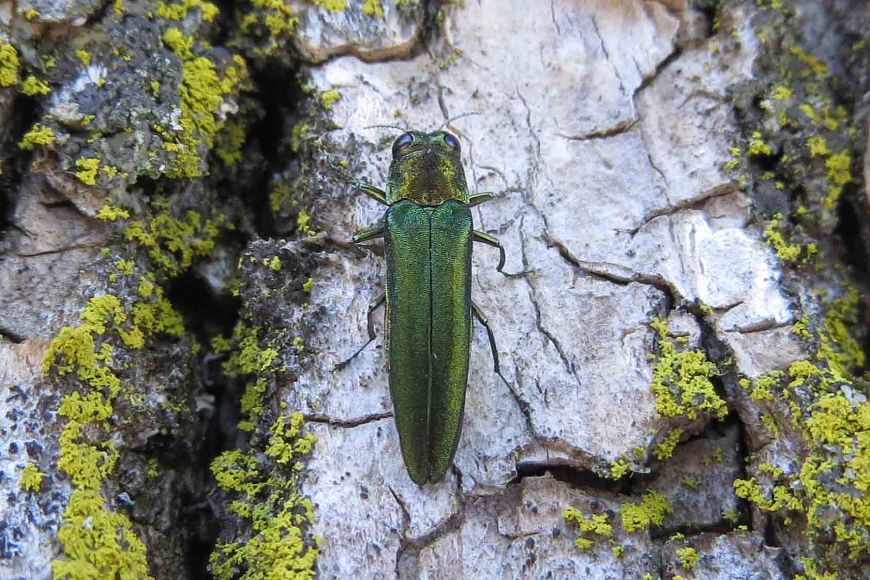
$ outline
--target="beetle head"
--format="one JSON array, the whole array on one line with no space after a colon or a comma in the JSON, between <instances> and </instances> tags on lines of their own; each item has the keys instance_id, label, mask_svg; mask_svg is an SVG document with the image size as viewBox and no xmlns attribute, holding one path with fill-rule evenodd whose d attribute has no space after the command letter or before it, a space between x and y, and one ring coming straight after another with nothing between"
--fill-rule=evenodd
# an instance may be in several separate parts
<instances>
[{"instance_id":1,"label":"beetle head","mask_svg":"<svg viewBox=\"0 0 870 580\"><path fill-rule=\"evenodd\" d=\"M387 202L393 203L402 199L408 199L421 205L436 206L450 200L468 202L468 191L461 160L459 140L452 134L442 131L431 133L424 133L411 131L403 134L394 141L392 149L393 158L391 163L387 188Z\"/></svg>"}]
</instances>

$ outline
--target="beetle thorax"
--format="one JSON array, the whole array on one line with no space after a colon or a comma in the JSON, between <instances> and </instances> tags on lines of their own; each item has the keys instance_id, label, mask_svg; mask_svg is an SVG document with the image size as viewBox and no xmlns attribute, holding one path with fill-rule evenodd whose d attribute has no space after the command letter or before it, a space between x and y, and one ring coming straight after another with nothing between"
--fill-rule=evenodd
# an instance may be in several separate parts
<instances>
[{"instance_id":1,"label":"beetle thorax","mask_svg":"<svg viewBox=\"0 0 870 580\"><path fill-rule=\"evenodd\" d=\"M437 143L426 143L410 147L392 161L387 186L387 203L392 204L403 199L407 199L421 205L436 206L450 200L456 200L464 203L468 203L468 189L460 157L457 153L446 150Z\"/></svg>"}]
</instances>

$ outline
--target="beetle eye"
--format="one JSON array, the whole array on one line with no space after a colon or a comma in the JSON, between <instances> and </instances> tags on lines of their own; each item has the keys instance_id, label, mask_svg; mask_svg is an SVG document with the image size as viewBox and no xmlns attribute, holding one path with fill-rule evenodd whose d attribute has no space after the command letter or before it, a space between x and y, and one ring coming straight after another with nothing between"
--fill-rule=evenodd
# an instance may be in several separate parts
<instances>
[{"instance_id":1,"label":"beetle eye","mask_svg":"<svg viewBox=\"0 0 870 580\"><path fill-rule=\"evenodd\" d=\"M400 153L402 149L413 143L414 139L412 134L406 132L398 137L394 142L392 148L392 152L394 158Z\"/></svg>"},{"instance_id":2,"label":"beetle eye","mask_svg":"<svg viewBox=\"0 0 870 580\"><path fill-rule=\"evenodd\" d=\"M443 135L443 140L446 145L452 149L458 152L460 149L460 144L457 138L451 134L444 132Z\"/></svg>"}]
</instances>

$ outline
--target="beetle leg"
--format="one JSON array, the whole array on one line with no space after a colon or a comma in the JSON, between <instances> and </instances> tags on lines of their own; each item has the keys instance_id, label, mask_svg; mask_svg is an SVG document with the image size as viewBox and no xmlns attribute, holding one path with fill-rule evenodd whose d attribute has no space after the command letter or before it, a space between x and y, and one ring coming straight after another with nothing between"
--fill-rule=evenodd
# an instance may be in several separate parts
<instances>
[{"instance_id":1,"label":"beetle leg","mask_svg":"<svg viewBox=\"0 0 870 580\"><path fill-rule=\"evenodd\" d=\"M354 186L367 195L382 204L387 205L386 198L386 193L382 190L372 185L360 182L356 182Z\"/></svg>"},{"instance_id":2,"label":"beetle leg","mask_svg":"<svg viewBox=\"0 0 870 580\"><path fill-rule=\"evenodd\" d=\"M369 341L371 341L375 339L374 325L372 316L379 306L385 303L386 297L386 293L382 293L380 296L372 300L369 306L367 317L367 326Z\"/></svg>"},{"instance_id":3,"label":"beetle leg","mask_svg":"<svg viewBox=\"0 0 870 580\"><path fill-rule=\"evenodd\" d=\"M505 255L505 251L498 239L487 234L475 230L473 233L473 240L475 241L484 243L499 249L500 255L499 263L497 267L497 272L502 272L502 269L505 263L506 256Z\"/></svg>"},{"instance_id":4,"label":"beetle leg","mask_svg":"<svg viewBox=\"0 0 870 580\"><path fill-rule=\"evenodd\" d=\"M360 231L352 236L352 242L356 244L364 242L373 239L379 238L384 236L384 224L380 224Z\"/></svg>"},{"instance_id":5,"label":"beetle leg","mask_svg":"<svg viewBox=\"0 0 870 580\"><path fill-rule=\"evenodd\" d=\"M492 200L499 196L498 195L490 192L485 192L483 193L479 193L471 196L469 200L468 204L469 208Z\"/></svg>"},{"instance_id":6,"label":"beetle leg","mask_svg":"<svg viewBox=\"0 0 870 580\"><path fill-rule=\"evenodd\" d=\"M477 304L472 301L472 310L475 317L484 327L487 332L493 358L495 372L507 383L507 382L500 370L499 358L494 334L487 319Z\"/></svg>"},{"instance_id":7,"label":"beetle leg","mask_svg":"<svg viewBox=\"0 0 870 580\"><path fill-rule=\"evenodd\" d=\"M386 298L386 293L382 293L382 294L370 302L367 314L367 328L369 340L364 344L352 355L347 359L338 363L334 366L333 371L338 371L344 368L360 354L376 337L373 324L372 315L379 306L385 302Z\"/></svg>"}]
</instances>

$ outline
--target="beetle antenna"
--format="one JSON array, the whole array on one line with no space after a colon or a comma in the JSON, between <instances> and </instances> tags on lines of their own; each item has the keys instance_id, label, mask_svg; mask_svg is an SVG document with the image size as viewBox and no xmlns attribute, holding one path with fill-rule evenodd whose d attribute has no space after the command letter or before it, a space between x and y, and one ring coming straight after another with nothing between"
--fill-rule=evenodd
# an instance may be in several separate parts
<instances>
[{"instance_id":1,"label":"beetle antenna","mask_svg":"<svg viewBox=\"0 0 870 580\"><path fill-rule=\"evenodd\" d=\"M440 130L454 121L462 118L475 115L479 115L481 113L474 111L470 112L463 113L447 119L441 126L439 126L437 130Z\"/></svg>"},{"instance_id":2,"label":"beetle antenna","mask_svg":"<svg viewBox=\"0 0 870 580\"><path fill-rule=\"evenodd\" d=\"M380 128L385 128L394 129L405 132L409 129L393 125L374 124L376 125L371 125L363 127L363 129Z\"/></svg>"}]
</instances>

